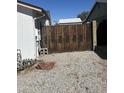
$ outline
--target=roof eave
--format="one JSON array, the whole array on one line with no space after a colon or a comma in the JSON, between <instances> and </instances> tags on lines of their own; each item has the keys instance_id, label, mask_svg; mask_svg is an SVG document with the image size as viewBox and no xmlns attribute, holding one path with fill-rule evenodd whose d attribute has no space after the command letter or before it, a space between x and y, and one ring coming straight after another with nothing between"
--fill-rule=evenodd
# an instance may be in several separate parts
<instances>
[{"instance_id":1,"label":"roof eave","mask_svg":"<svg viewBox=\"0 0 124 93\"><path fill-rule=\"evenodd\" d=\"M24 4L18 3L17 4L17 5L27 8L28 8L35 11L40 12L42 12L42 9L40 9L30 6Z\"/></svg>"},{"instance_id":2,"label":"roof eave","mask_svg":"<svg viewBox=\"0 0 124 93\"><path fill-rule=\"evenodd\" d=\"M93 11L95 7L98 3L107 3L107 0L104 0L104 2L99 0L97 0L93 6L88 16L87 16L85 21L87 21L89 17Z\"/></svg>"},{"instance_id":3,"label":"roof eave","mask_svg":"<svg viewBox=\"0 0 124 93\"><path fill-rule=\"evenodd\" d=\"M50 21L50 19L48 15L44 9L34 5L32 5L28 3L20 1L17 0L17 5L19 5L30 9L39 13L40 14L45 14L47 19L49 19Z\"/></svg>"}]
</instances>

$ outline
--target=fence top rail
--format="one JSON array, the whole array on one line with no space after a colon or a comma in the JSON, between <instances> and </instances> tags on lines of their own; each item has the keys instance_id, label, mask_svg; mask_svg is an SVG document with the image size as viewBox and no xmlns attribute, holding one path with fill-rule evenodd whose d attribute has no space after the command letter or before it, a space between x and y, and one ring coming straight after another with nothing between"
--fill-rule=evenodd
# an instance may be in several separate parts
<instances>
[{"instance_id":1,"label":"fence top rail","mask_svg":"<svg viewBox=\"0 0 124 93\"><path fill-rule=\"evenodd\" d=\"M75 24L63 25L65 24L60 25L56 25L44 26L42 27L56 27L69 26L81 26L86 24L84 23L82 24Z\"/></svg>"}]
</instances>

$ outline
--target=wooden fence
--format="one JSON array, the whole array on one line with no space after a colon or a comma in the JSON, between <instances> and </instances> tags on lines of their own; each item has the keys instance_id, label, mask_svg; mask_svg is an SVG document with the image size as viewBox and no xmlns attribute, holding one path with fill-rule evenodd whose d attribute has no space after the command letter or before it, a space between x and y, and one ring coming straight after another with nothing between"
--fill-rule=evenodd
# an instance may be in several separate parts
<instances>
[{"instance_id":1,"label":"wooden fence","mask_svg":"<svg viewBox=\"0 0 124 93\"><path fill-rule=\"evenodd\" d=\"M88 25L87 24L83 24L81 25L63 25L49 26L43 27L41 31L42 40L41 41L41 46L44 48L48 48L49 52L58 52L73 51L78 51L91 49L90 48L91 45L90 32L88 28Z\"/></svg>"}]
</instances>

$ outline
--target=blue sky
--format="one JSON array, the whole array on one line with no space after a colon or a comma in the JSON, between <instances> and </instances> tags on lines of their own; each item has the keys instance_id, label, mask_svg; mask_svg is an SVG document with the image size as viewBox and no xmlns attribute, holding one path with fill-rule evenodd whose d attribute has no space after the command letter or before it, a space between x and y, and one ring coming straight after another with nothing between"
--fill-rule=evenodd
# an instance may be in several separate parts
<instances>
[{"instance_id":1,"label":"blue sky","mask_svg":"<svg viewBox=\"0 0 124 93\"><path fill-rule=\"evenodd\" d=\"M60 19L67 18L72 18L77 17L77 15L83 11L90 11L92 7L95 2L95 0L22 0L22 1L38 6L44 8L45 10L49 10L51 15L52 22L57 21Z\"/></svg>"}]
</instances>

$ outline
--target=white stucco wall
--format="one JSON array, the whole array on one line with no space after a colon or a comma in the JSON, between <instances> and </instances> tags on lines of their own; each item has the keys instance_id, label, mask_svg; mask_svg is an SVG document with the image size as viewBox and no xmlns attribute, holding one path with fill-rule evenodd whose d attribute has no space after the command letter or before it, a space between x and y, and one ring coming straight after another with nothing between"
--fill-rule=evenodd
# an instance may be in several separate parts
<instances>
[{"instance_id":1,"label":"white stucco wall","mask_svg":"<svg viewBox=\"0 0 124 93\"><path fill-rule=\"evenodd\" d=\"M31 58L33 59L36 58L36 47L35 36L35 32L34 21L32 15L32 13L33 15L32 10L25 8L24 10L23 7L18 7L17 16L17 48L20 49L21 49L22 57L22 59Z\"/></svg>"}]
</instances>

